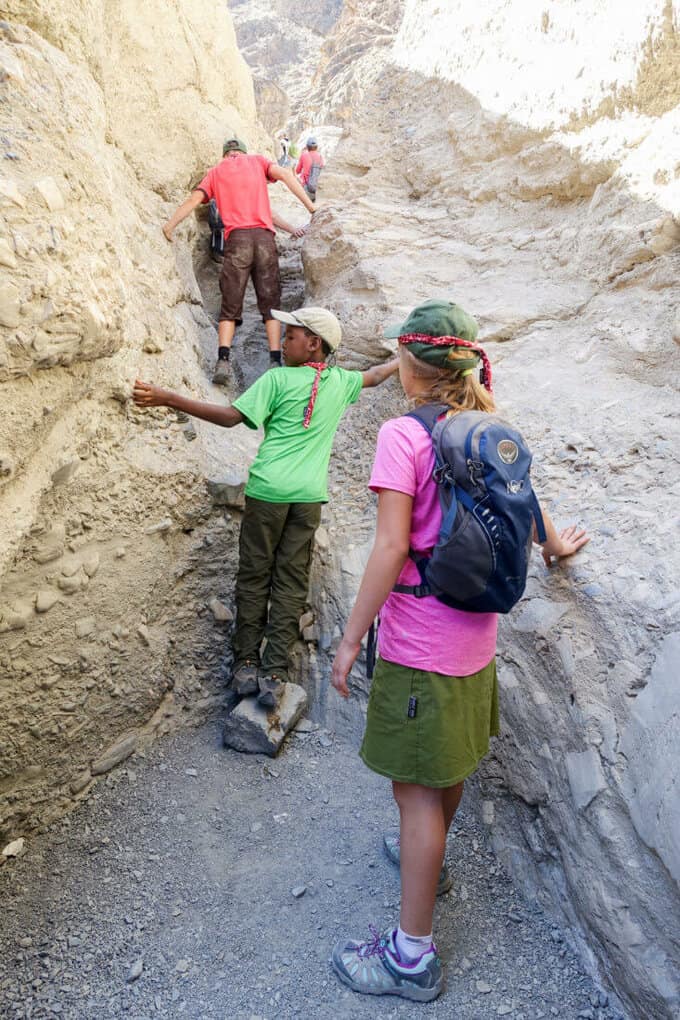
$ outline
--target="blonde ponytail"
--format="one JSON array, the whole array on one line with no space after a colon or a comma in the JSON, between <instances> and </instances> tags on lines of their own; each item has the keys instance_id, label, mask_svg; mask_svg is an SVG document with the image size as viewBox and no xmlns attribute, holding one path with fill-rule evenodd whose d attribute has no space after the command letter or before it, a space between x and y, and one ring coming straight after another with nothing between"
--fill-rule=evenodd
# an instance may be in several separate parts
<instances>
[{"instance_id":1,"label":"blonde ponytail","mask_svg":"<svg viewBox=\"0 0 680 1020\"><path fill-rule=\"evenodd\" d=\"M414 399L415 407L427 403L445 403L456 412L470 410L475 410L492 413L496 410L493 395L487 391L479 381L477 369L464 375L452 369L456 359L469 361L470 351L463 348L449 355L449 362L452 368L439 368L417 358L406 348L402 347L401 352L414 376L424 381L423 388Z\"/></svg>"}]
</instances>

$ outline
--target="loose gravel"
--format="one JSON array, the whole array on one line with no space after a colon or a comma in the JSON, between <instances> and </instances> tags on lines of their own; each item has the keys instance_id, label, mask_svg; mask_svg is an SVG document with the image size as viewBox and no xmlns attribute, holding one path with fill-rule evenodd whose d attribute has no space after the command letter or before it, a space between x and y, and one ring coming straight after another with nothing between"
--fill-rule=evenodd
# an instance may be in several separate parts
<instances>
[{"instance_id":1,"label":"loose gravel","mask_svg":"<svg viewBox=\"0 0 680 1020\"><path fill-rule=\"evenodd\" d=\"M74 813L27 841L27 853L0 868L0 1016L9 1020L56 1017L66 1020L180 1018L195 1020L268 1020L422 1016L476 1020L505 1016L520 1020L557 1017L608 1020L621 1017L587 975L565 939L536 906L518 898L476 823L467 793L449 840L448 856L455 888L436 903L435 934L443 958L446 986L441 998L427 1007L399 1000L360 997L337 982L328 964L330 949L339 937L367 935L370 922L382 926L398 920L399 873L381 852L382 832L398 823L388 783L365 768L353 748L305 721L276 760L224 750L218 723L168 737L108 776Z\"/></svg>"}]
</instances>

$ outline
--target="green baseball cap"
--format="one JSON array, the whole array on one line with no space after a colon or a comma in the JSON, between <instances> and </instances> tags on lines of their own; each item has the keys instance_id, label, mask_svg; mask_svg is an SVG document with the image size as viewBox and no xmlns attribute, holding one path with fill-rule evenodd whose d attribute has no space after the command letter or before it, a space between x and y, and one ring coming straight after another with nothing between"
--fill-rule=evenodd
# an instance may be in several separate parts
<instances>
[{"instance_id":1,"label":"green baseball cap","mask_svg":"<svg viewBox=\"0 0 680 1020\"><path fill-rule=\"evenodd\" d=\"M408 334L421 334L432 337L453 336L472 342L476 340L479 328L475 319L454 302L438 299L433 299L422 303L412 310L404 322L388 326L384 331L385 338L395 338Z\"/></svg>"},{"instance_id":2,"label":"green baseball cap","mask_svg":"<svg viewBox=\"0 0 680 1020\"><path fill-rule=\"evenodd\" d=\"M247 155L247 148L245 142L235 135L226 139L223 145L223 157L230 151L239 151Z\"/></svg>"}]
</instances>

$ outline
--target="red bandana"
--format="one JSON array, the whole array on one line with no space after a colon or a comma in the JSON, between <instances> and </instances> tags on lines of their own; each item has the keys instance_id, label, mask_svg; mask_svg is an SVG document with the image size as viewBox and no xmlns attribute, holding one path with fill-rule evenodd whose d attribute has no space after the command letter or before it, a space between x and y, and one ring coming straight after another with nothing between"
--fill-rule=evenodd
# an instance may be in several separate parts
<instances>
[{"instance_id":1,"label":"red bandana","mask_svg":"<svg viewBox=\"0 0 680 1020\"><path fill-rule=\"evenodd\" d=\"M313 411L318 391L322 371L329 367L325 362L321 363L306 362L303 366L315 368L316 374L313 384L309 400L303 416L303 428L307 429L310 425Z\"/></svg>"},{"instance_id":2,"label":"red bandana","mask_svg":"<svg viewBox=\"0 0 680 1020\"><path fill-rule=\"evenodd\" d=\"M493 393L491 364L485 351L480 345L461 338L452 336L432 337L425 334L412 333L399 336L398 341L403 344L421 343L433 346L446 346L467 348L478 353L482 361L482 383L489 393Z\"/></svg>"}]
</instances>

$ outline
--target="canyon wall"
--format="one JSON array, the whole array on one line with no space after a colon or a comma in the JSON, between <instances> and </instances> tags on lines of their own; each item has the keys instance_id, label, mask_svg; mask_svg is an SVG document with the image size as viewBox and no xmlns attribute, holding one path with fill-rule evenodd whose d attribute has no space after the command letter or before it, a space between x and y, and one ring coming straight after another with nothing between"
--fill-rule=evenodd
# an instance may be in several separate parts
<instances>
[{"instance_id":1,"label":"canyon wall","mask_svg":"<svg viewBox=\"0 0 680 1020\"><path fill-rule=\"evenodd\" d=\"M335 30L363 41L363 49L334 73L337 35L327 41L315 87L327 119L343 124L344 134L318 189L322 205L303 251L309 302L329 304L345 322L354 364L383 354L382 325L399 320L416 302L436 295L454 299L476 315L496 373L496 394L500 412L521 426L534 451L536 487L560 527L577 520L592 534L592 543L570 563L547 570L536 555L525 598L502 624L499 653L504 731L483 771L481 808L499 854L528 893L564 915L590 964L622 995L632 1017L680 1016L680 712L680 596L677 583L678 403L680 220L680 91L677 5L649 0L635 6L490 2L445 5L429 0L406 0L399 23L373 51L362 5L349 5ZM338 552L329 587L351 600L371 536L366 517L356 520L354 553ZM357 726L356 709L329 698L327 712L337 728ZM322 602L322 630L329 631L338 606ZM329 526L331 552L347 528ZM364 691L367 683L357 668L354 683ZM379 23L381 5L370 12Z\"/></svg>"},{"instance_id":2,"label":"canyon wall","mask_svg":"<svg viewBox=\"0 0 680 1020\"><path fill-rule=\"evenodd\" d=\"M215 332L194 277L191 246L206 247L205 226L183 225L171 247L159 227L205 169L219 159L224 133L238 129L256 145L265 138L256 120L252 83L222 3L154 0L150 3L54 4L9 0L0 27L0 91L2 95L0 190L0 674L0 844L46 823L115 764L180 715L209 709L220 689L229 625L218 602L231 597L237 524L230 518L230 487L205 483L239 480L255 443L248 431L228 437L159 409L144 413L133 409L128 396L135 376L202 395L215 354Z\"/></svg>"}]
</instances>

